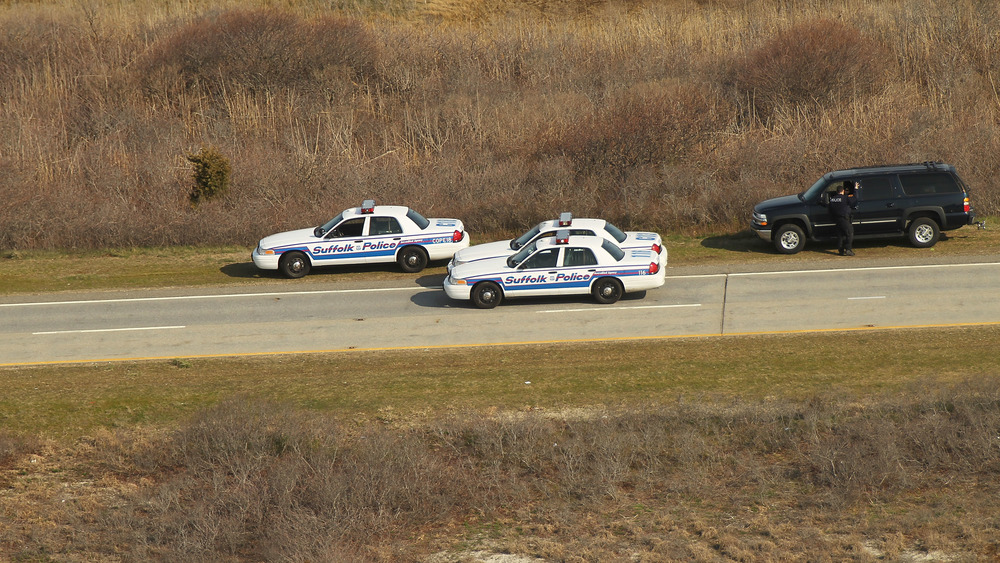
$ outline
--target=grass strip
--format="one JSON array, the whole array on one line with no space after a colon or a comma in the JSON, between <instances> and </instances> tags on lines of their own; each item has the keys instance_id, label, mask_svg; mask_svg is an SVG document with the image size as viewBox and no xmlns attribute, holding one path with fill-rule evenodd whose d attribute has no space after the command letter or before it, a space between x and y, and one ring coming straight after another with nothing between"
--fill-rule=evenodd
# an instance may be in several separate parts
<instances>
[{"instance_id":1,"label":"grass strip","mask_svg":"<svg viewBox=\"0 0 1000 563\"><path fill-rule=\"evenodd\" d=\"M268 357L189 359L85 365L15 367L2 369L6 390L0 402L0 424L9 430L71 440L99 429L149 424L171 426L194 412L233 396L268 399L334 415L346 421L412 422L454 412L542 409L551 410L650 403L669 403L688 398L703 401L776 398L801 399L833 393L848 396L890 392L930 381L954 382L997 375L1000 364L1000 326L967 327L687 339L470 348L339 353Z\"/></svg>"}]
</instances>

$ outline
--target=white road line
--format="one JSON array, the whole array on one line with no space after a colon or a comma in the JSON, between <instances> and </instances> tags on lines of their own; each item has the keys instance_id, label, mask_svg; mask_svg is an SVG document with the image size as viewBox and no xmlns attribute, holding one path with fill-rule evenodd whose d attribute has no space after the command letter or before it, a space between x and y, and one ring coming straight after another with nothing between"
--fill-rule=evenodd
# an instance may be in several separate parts
<instances>
[{"instance_id":1,"label":"white road line","mask_svg":"<svg viewBox=\"0 0 1000 563\"><path fill-rule=\"evenodd\" d=\"M595 307L568 309L556 309L535 311L538 313L553 313L576 312L597 311L620 310L645 309L679 308L692 307L701 307L700 303L696 304L659 305L641 306L606 307Z\"/></svg>"},{"instance_id":2,"label":"white road line","mask_svg":"<svg viewBox=\"0 0 1000 563\"><path fill-rule=\"evenodd\" d=\"M846 299L851 300L865 300L882 299L886 299L886 296L861 296L857 297L849 297Z\"/></svg>"},{"instance_id":3,"label":"white road line","mask_svg":"<svg viewBox=\"0 0 1000 563\"><path fill-rule=\"evenodd\" d=\"M235 298L272 297L350 293L368 293L398 291L412 291L416 289L443 289L439 287L423 287L419 288L403 287L401 288L390 288L327 290L288 292L278 292L210 295L197 295L158 297L124 298L110 299L40 302L14 303L0 303L0 307L21 307L55 305L73 305L144 302L194 300Z\"/></svg>"},{"instance_id":4,"label":"white road line","mask_svg":"<svg viewBox=\"0 0 1000 563\"><path fill-rule=\"evenodd\" d=\"M967 264L936 264L924 265L890 266L864 267L852 268L841 268L798 270L791 270L760 272L751 272L731 273L726 275L734 277L762 276L792 274L829 273L850 272L871 271L894 270L950 268L961 267L979 267L990 266L995 267L1000 266L1000 263L969 263Z\"/></svg>"},{"instance_id":5,"label":"white road line","mask_svg":"<svg viewBox=\"0 0 1000 563\"><path fill-rule=\"evenodd\" d=\"M167 330L172 329L183 329L187 327L182 325L175 326L140 327L101 329L69 330L61 331L53 331L35 332L31 335L54 335L65 334L88 333L124 332L131 331Z\"/></svg>"}]
</instances>

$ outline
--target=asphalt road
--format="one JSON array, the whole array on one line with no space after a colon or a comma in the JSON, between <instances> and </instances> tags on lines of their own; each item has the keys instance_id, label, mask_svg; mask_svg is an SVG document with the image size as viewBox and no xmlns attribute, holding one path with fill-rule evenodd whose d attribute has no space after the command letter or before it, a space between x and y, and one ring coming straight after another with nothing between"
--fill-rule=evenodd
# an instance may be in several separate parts
<instances>
[{"instance_id":1,"label":"asphalt road","mask_svg":"<svg viewBox=\"0 0 1000 563\"><path fill-rule=\"evenodd\" d=\"M642 295L629 296L613 305L596 305L588 297L509 300L494 310L478 310L468 303L451 301L439 287L443 276L424 276L413 282L372 287L334 282L304 285L291 280L271 285L268 290L215 289L181 292L177 290L79 295L11 296L0 298L0 365L10 365L374 349L642 338L699 337L722 335L1000 323L1000 261L959 264L881 266L787 271L699 273L696 269L669 270L665 286Z\"/></svg>"}]
</instances>

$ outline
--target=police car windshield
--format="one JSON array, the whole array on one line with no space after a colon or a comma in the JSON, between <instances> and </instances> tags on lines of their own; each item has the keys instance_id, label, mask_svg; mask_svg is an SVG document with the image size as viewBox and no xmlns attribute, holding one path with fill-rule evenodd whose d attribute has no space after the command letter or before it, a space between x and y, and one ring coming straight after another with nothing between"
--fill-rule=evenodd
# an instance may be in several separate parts
<instances>
[{"instance_id":1,"label":"police car windshield","mask_svg":"<svg viewBox=\"0 0 1000 563\"><path fill-rule=\"evenodd\" d=\"M536 224L536 226L516 239L511 240L510 245L511 250L518 250L525 244L537 235L540 231L540 226Z\"/></svg>"},{"instance_id":2,"label":"police car windshield","mask_svg":"<svg viewBox=\"0 0 1000 563\"><path fill-rule=\"evenodd\" d=\"M314 231L314 235L317 237L322 237L328 232L335 226L343 220L343 213L341 213L323 225L318 227Z\"/></svg>"},{"instance_id":3,"label":"police car windshield","mask_svg":"<svg viewBox=\"0 0 1000 563\"><path fill-rule=\"evenodd\" d=\"M421 230L426 229L430 221L417 212L411 209L409 209L405 215L418 226Z\"/></svg>"},{"instance_id":4,"label":"police car windshield","mask_svg":"<svg viewBox=\"0 0 1000 563\"><path fill-rule=\"evenodd\" d=\"M513 268L517 266L536 250L536 243L532 241L532 243L524 247L519 251L507 258L507 266Z\"/></svg>"},{"instance_id":5,"label":"police car windshield","mask_svg":"<svg viewBox=\"0 0 1000 563\"><path fill-rule=\"evenodd\" d=\"M606 239L602 241L602 248L608 252L616 261L621 261L625 254L618 246L611 242Z\"/></svg>"},{"instance_id":6,"label":"police car windshield","mask_svg":"<svg viewBox=\"0 0 1000 563\"><path fill-rule=\"evenodd\" d=\"M614 225L610 223L605 223L604 229L616 240L620 243L624 242L627 237L624 232L619 229Z\"/></svg>"}]
</instances>

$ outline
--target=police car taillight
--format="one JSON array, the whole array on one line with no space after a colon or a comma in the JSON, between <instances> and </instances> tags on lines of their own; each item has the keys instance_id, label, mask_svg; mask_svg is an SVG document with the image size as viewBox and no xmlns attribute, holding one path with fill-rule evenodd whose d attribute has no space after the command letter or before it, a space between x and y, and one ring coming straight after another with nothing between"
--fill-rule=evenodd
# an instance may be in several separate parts
<instances>
[{"instance_id":1,"label":"police car taillight","mask_svg":"<svg viewBox=\"0 0 1000 563\"><path fill-rule=\"evenodd\" d=\"M649 267L648 274L653 275L658 273L659 269L659 264L655 262L652 262Z\"/></svg>"},{"instance_id":2,"label":"police car taillight","mask_svg":"<svg viewBox=\"0 0 1000 563\"><path fill-rule=\"evenodd\" d=\"M452 242L456 243L460 242L463 238L463 232L458 230L454 230L452 238Z\"/></svg>"},{"instance_id":3,"label":"police car taillight","mask_svg":"<svg viewBox=\"0 0 1000 563\"><path fill-rule=\"evenodd\" d=\"M964 212L967 213L971 210L970 199L966 196L964 199L963 208Z\"/></svg>"},{"instance_id":4,"label":"police car taillight","mask_svg":"<svg viewBox=\"0 0 1000 563\"><path fill-rule=\"evenodd\" d=\"M572 214L569 212L564 212L560 214L558 222L558 227L563 227L570 226L572 222Z\"/></svg>"},{"instance_id":5,"label":"police car taillight","mask_svg":"<svg viewBox=\"0 0 1000 563\"><path fill-rule=\"evenodd\" d=\"M568 244L570 234L568 230L558 230L555 237L556 239L556 244L561 245Z\"/></svg>"},{"instance_id":6,"label":"police car taillight","mask_svg":"<svg viewBox=\"0 0 1000 563\"><path fill-rule=\"evenodd\" d=\"M371 199L362 201L361 210L361 214L369 214L374 213L375 201Z\"/></svg>"},{"instance_id":7,"label":"police car taillight","mask_svg":"<svg viewBox=\"0 0 1000 563\"><path fill-rule=\"evenodd\" d=\"M657 244L654 243L651 248L651 249L654 253L659 254L661 251L661 245Z\"/></svg>"}]
</instances>

